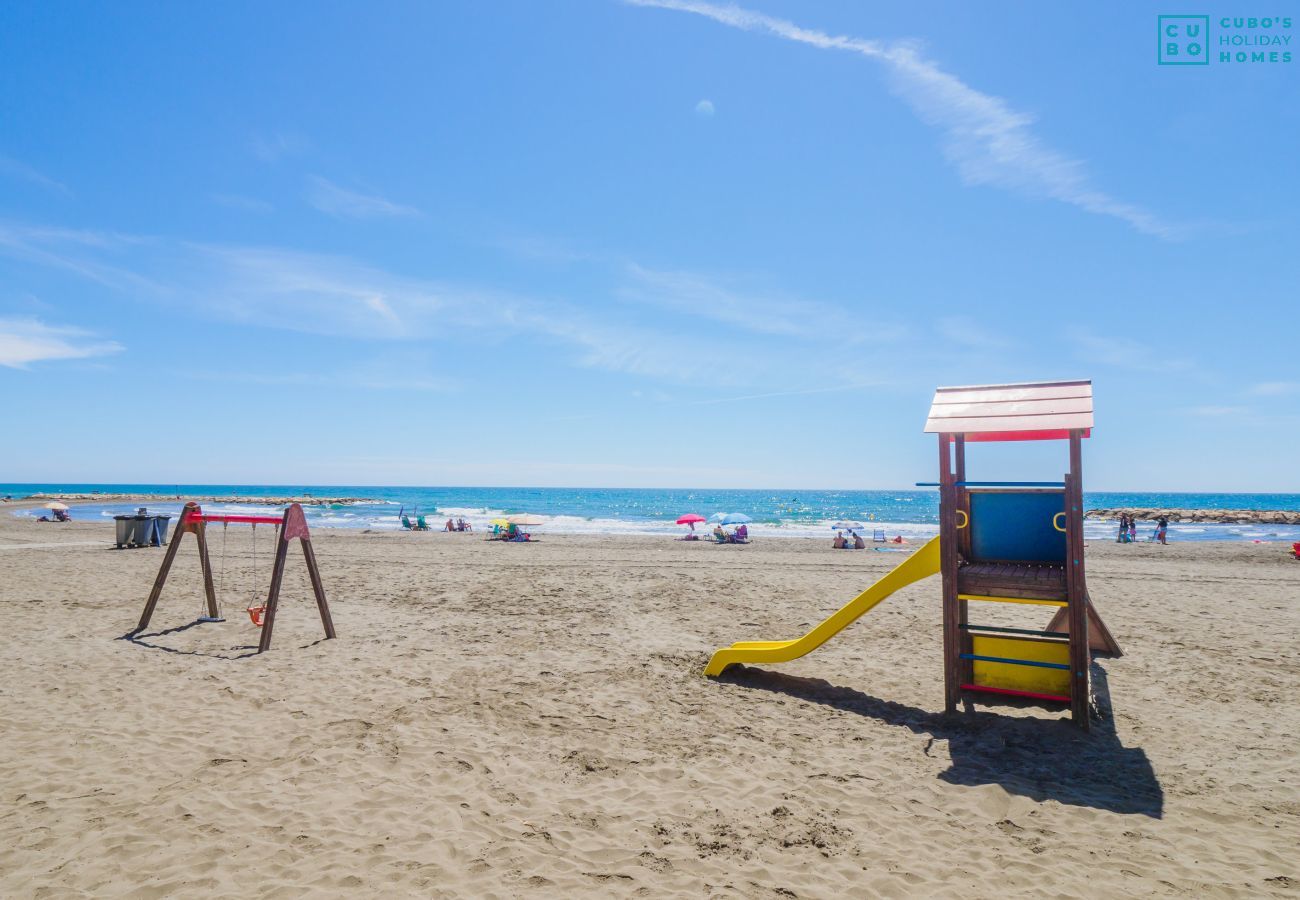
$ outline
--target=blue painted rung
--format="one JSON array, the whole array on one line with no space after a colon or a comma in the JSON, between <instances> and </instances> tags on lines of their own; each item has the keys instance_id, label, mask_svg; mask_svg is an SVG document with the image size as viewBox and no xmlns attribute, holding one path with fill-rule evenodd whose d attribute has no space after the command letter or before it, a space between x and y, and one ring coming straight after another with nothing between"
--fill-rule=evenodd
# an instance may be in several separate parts
<instances>
[{"instance_id":1,"label":"blue painted rung","mask_svg":"<svg viewBox=\"0 0 1300 900\"><path fill-rule=\"evenodd\" d=\"M972 654L959 654L961 659L970 660L1048 668L1068 671L1070 667L1068 664L1058 664L1045 662L994 657Z\"/></svg>"}]
</instances>

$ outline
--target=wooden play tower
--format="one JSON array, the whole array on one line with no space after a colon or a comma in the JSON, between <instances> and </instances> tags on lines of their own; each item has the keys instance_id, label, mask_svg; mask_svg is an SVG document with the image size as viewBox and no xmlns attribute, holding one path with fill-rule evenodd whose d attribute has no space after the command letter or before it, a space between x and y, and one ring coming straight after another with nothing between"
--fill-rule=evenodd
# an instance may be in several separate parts
<instances>
[{"instance_id":1,"label":"wooden play tower","mask_svg":"<svg viewBox=\"0 0 1300 900\"><path fill-rule=\"evenodd\" d=\"M1094 650L1118 656L1121 651L1092 605L1085 580L1082 484L1082 441L1093 428L1093 401L1090 380L938 388L924 429L939 438L940 541L943 605L946 710L953 713L959 705L1013 697L1053 706L1069 705L1072 721L1085 730L1089 727L1091 657ZM1068 446L1069 468L1062 482L983 482L967 480L966 443L1062 439ZM970 612L991 603L1013 604L1028 610L1046 606L1057 610L1047 627L1016 627L972 622Z\"/></svg>"}]
</instances>

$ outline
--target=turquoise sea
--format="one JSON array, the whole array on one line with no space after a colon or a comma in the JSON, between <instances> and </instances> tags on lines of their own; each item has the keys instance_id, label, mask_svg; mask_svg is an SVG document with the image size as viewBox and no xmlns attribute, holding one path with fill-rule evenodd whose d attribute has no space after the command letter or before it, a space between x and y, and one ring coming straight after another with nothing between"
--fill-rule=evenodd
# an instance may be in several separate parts
<instances>
[{"instance_id":1,"label":"turquoise sea","mask_svg":"<svg viewBox=\"0 0 1300 900\"><path fill-rule=\"evenodd\" d=\"M307 508L312 527L400 529L399 511L427 515L432 526L440 527L447 517L463 517L479 528L498 515L528 512L543 518L546 524L532 530L571 533L670 534L684 530L673 522L683 513L743 512L752 518L754 536L827 536L833 523L845 520L884 530L890 536L925 537L937 532L937 491L920 489L857 491L475 487L381 487L371 486L105 484L52 483L48 484L0 484L0 494L20 498L33 493L135 493L202 496L206 495L360 497L372 502ZM1084 495L1087 507L1147 506L1300 510L1299 494L1130 493L1096 492ZM1300 526L1202 525L1171 525L1170 538L1177 540L1300 540ZM134 510L132 505L93 503L74 504L74 518L105 518ZM1096 540L1111 535L1114 529L1110 524L1089 520L1086 535ZM209 511L275 512L269 508L208 505ZM180 502L157 502L150 511L178 513ZM1143 540L1152 527L1142 525L1138 537ZM29 509L17 515L39 515Z\"/></svg>"}]
</instances>

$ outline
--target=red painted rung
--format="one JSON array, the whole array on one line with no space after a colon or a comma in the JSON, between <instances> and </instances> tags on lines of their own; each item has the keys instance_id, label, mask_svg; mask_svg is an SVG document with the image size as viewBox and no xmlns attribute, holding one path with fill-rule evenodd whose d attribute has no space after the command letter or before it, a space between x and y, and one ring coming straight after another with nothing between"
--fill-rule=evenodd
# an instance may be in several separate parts
<instances>
[{"instance_id":1,"label":"red painted rung","mask_svg":"<svg viewBox=\"0 0 1300 900\"><path fill-rule=\"evenodd\" d=\"M1071 698L1067 696L1055 695L971 684L962 684L961 689L965 691L973 691L1043 700L1064 703L1071 703Z\"/></svg>"},{"instance_id":2,"label":"red painted rung","mask_svg":"<svg viewBox=\"0 0 1300 900\"><path fill-rule=\"evenodd\" d=\"M200 514L190 516L187 521L196 522L213 522L259 524L279 524L283 521L281 517L238 515L220 515Z\"/></svg>"}]
</instances>

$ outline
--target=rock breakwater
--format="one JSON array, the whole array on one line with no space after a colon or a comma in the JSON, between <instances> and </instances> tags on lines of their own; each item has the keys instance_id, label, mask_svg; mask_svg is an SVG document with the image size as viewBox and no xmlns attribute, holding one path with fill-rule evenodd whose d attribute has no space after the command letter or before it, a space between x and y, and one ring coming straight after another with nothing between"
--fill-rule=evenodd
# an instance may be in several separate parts
<instances>
[{"instance_id":1,"label":"rock breakwater","mask_svg":"<svg viewBox=\"0 0 1300 900\"><path fill-rule=\"evenodd\" d=\"M1093 509L1085 512L1085 518L1108 520L1118 520L1122 514L1140 521L1154 521L1162 516L1172 523L1244 524L1275 525L1300 525L1300 510L1191 509L1150 507L1146 508L1122 507Z\"/></svg>"}]
</instances>

